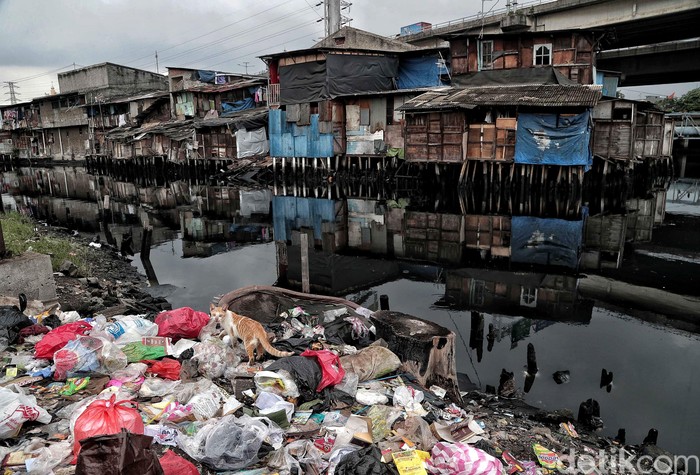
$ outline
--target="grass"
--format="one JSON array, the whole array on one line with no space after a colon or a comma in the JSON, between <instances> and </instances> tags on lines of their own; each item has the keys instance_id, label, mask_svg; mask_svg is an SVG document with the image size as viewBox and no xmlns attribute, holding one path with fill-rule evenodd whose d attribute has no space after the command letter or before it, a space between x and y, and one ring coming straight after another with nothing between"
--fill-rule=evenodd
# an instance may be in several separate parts
<instances>
[{"instance_id":1,"label":"grass","mask_svg":"<svg viewBox=\"0 0 700 475\"><path fill-rule=\"evenodd\" d=\"M66 238L48 236L35 231L36 225L32 220L18 213L13 212L0 215L6 248L13 255L20 255L28 251L50 255L53 269L57 271L65 260L70 260L77 266L81 275L89 275L88 255L85 247Z\"/></svg>"}]
</instances>

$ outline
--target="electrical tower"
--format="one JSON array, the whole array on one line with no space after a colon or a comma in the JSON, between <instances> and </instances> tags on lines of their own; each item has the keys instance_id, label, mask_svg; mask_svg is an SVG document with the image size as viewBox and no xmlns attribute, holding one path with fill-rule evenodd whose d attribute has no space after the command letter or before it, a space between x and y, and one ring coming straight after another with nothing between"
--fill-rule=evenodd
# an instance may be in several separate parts
<instances>
[{"instance_id":1,"label":"electrical tower","mask_svg":"<svg viewBox=\"0 0 700 475\"><path fill-rule=\"evenodd\" d=\"M336 32L346 24L353 20L341 14L341 10L348 10L352 4L345 0L324 0L324 15L325 35L329 36Z\"/></svg>"},{"instance_id":2,"label":"electrical tower","mask_svg":"<svg viewBox=\"0 0 700 475\"><path fill-rule=\"evenodd\" d=\"M11 105L13 105L17 103L17 90L21 88L18 87L15 82L10 81L6 81L4 87L8 88L10 92L6 92L5 95L9 95L10 97L10 101Z\"/></svg>"}]
</instances>

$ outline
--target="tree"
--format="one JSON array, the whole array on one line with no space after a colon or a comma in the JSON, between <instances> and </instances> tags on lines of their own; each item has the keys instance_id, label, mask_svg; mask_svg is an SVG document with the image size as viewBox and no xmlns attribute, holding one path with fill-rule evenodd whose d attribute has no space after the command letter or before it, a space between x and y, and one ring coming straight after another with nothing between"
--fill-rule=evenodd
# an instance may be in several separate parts
<instances>
[{"instance_id":1,"label":"tree","mask_svg":"<svg viewBox=\"0 0 700 475\"><path fill-rule=\"evenodd\" d=\"M700 111L700 88L696 88L691 90L679 98L669 97L658 102L657 105L666 112L683 112Z\"/></svg>"}]
</instances>

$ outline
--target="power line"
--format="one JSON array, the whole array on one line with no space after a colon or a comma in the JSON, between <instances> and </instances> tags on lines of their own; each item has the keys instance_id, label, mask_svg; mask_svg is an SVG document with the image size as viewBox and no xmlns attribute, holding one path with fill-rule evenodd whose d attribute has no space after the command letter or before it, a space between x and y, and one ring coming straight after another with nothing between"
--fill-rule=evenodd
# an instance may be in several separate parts
<instances>
[{"instance_id":1,"label":"power line","mask_svg":"<svg viewBox=\"0 0 700 475\"><path fill-rule=\"evenodd\" d=\"M239 31L231 35L208 42L181 52L176 53L169 56L161 57L161 61L165 60L170 61L187 56L195 52L203 50L215 45L223 43L233 38L240 37L252 32L256 32L265 27L279 22L288 20L291 17L304 12L302 11L298 11L286 16L280 17L253 27L248 29Z\"/></svg>"},{"instance_id":2,"label":"power line","mask_svg":"<svg viewBox=\"0 0 700 475\"><path fill-rule=\"evenodd\" d=\"M60 71L64 69L67 69L75 66L75 63L71 63L71 64L42 73L13 80L12 82L22 82L34 79L41 77Z\"/></svg>"}]
</instances>

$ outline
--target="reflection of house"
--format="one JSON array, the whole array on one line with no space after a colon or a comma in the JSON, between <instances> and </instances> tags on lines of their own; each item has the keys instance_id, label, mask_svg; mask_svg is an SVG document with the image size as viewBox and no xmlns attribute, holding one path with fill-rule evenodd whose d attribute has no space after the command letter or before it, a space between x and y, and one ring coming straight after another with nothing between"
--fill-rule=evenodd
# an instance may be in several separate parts
<instances>
[{"instance_id":1,"label":"reflection of house","mask_svg":"<svg viewBox=\"0 0 700 475\"><path fill-rule=\"evenodd\" d=\"M305 232L309 237L308 241L311 247L319 247L326 251L331 252L345 248L348 242L347 227L347 206L345 202L324 199L278 196L273 196L272 204L275 240L295 243L295 236L300 232Z\"/></svg>"},{"instance_id":2,"label":"reflection of house","mask_svg":"<svg viewBox=\"0 0 700 475\"><path fill-rule=\"evenodd\" d=\"M444 303L450 306L501 314L531 316L541 319L584 322L590 321L592 313L592 302L581 300L578 294L576 277L559 275L513 272L466 268L447 271Z\"/></svg>"},{"instance_id":3,"label":"reflection of house","mask_svg":"<svg viewBox=\"0 0 700 475\"><path fill-rule=\"evenodd\" d=\"M343 155L368 156L385 156L387 149L403 150L402 123L403 115L396 109L407 99L416 95L421 88L442 86L442 74L447 72L439 50L421 50L405 43L349 27L344 27L309 49L274 54L262 58L268 63L270 78L270 115L271 155L275 157L292 157L313 158Z\"/></svg>"}]
</instances>

